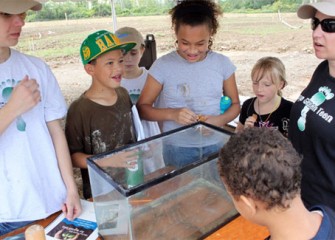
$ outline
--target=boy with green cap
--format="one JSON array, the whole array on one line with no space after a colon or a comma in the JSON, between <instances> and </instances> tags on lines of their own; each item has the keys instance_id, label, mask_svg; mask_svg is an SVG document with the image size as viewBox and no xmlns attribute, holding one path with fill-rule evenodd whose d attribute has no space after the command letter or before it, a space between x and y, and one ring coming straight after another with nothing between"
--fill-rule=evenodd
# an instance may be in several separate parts
<instances>
[{"instance_id":1,"label":"boy with green cap","mask_svg":"<svg viewBox=\"0 0 335 240\"><path fill-rule=\"evenodd\" d=\"M125 53L135 46L134 42L123 43L112 33L105 30L100 30L88 36L83 42L80 49L81 58L86 72L92 77L92 84L80 97L71 104L67 115L65 131L69 146L73 165L81 169L83 184L83 194L86 199L92 197L88 174L86 159L91 156L111 150L136 141L131 112L132 104L131 100L126 89L119 87L124 69L123 62L123 57ZM137 157L132 153L124 153L123 156L113 159L110 157L98 162L101 167L132 167L136 162Z\"/></svg>"}]
</instances>

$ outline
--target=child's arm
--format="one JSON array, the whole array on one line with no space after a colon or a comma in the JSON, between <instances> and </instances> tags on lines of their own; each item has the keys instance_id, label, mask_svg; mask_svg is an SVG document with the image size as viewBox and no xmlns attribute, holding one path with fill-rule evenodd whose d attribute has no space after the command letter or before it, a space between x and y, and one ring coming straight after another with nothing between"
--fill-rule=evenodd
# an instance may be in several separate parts
<instances>
[{"instance_id":1,"label":"child's arm","mask_svg":"<svg viewBox=\"0 0 335 240\"><path fill-rule=\"evenodd\" d=\"M131 167L135 165L138 158L138 154L137 151L124 151L126 152L121 152L111 156L100 159L96 163L101 167ZM87 164L86 159L92 155L85 154L80 152L78 152L71 155L72 161L74 166L76 167L83 168L87 168Z\"/></svg>"},{"instance_id":2,"label":"child's arm","mask_svg":"<svg viewBox=\"0 0 335 240\"><path fill-rule=\"evenodd\" d=\"M244 128L244 125L240 122L239 121L236 127L234 132L237 133L242 132Z\"/></svg>"},{"instance_id":3,"label":"child's arm","mask_svg":"<svg viewBox=\"0 0 335 240\"><path fill-rule=\"evenodd\" d=\"M87 168L87 164L86 160L87 158L93 156L91 155L80 152L75 152L77 153L73 153L71 156L72 163L74 167L83 168L83 169Z\"/></svg>"},{"instance_id":4,"label":"child's arm","mask_svg":"<svg viewBox=\"0 0 335 240\"><path fill-rule=\"evenodd\" d=\"M235 130L235 134L236 133L243 131L244 129L254 127L254 125L257 119L257 114L253 114L253 115L248 117L245 121L245 122L244 126L240 121L238 124Z\"/></svg>"},{"instance_id":5,"label":"child's arm","mask_svg":"<svg viewBox=\"0 0 335 240\"><path fill-rule=\"evenodd\" d=\"M66 217L70 220L72 220L80 215L82 209L80 203L79 196L76 184L74 179L72 167L71 160L65 135L62 128L60 124L60 120L55 120L47 123L47 124L54 146L56 154L58 160L58 164L60 171L62 177L67 189L67 195L65 205L62 209Z\"/></svg>"},{"instance_id":6,"label":"child's arm","mask_svg":"<svg viewBox=\"0 0 335 240\"><path fill-rule=\"evenodd\" d=\"M137 103L137 106L141 119L152 121L168 121L166 120L174 121L180 124L185 125L193 123L197 121L197 115L192 111L186 108L157 108L153 107L153 105L160 93L163 87L159 82L148 73L148 77L139 99Z\"/></svg>"},{"instance_id":7,"label":"child's arm","mask_svg":"<svg viewBox=\"0 0 335 240\"><path fill-rule=\"evenodd\" d=\"M29 79L26 75L23 80L16 86L10 94L10 98L6 93L2 92L3 97L5 98L9 97L8 102L4 106L4 107L0 109L0 134L2 134L15 119L22 114L26 112L32 108L37 105L41 98L40 94L36 80Z\"/></svg>"},{"instance_id":8,"label":"child's arm","mask_svg":"<svg viewBox=\"0 0 335 240\"><path fill-rule=\"evenodd\" d=\"M223 86L223 91L225 95L230 97L232 101L231 105L224 114L222 114L215 116L206 116L208 117L206 121L208 123L221 127L225 125L237 117L240 112L240 105L237 87L236 85L235 74L232 74L229 78L224 81ZM218 106L220 100L218 98Z\"/></svg>"},{"instance_id":9,"label":"child's arm","mask_svg":"<svg viewBox=\"0 0 335 240\"><path fill-rule=\"evenodd\" d=\"M257 114L253 114L253 115L248 117L245 122L244 126L244 130L246 128L254 127L255 123L257 120Z\"/></svg>"}]
</instances>

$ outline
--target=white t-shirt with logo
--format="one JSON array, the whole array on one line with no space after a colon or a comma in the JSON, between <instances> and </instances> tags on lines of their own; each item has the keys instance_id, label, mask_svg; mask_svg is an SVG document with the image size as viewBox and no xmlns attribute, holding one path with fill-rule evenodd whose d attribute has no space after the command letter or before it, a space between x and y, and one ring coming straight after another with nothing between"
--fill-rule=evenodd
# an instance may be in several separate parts
<instances>
[{"instance_id":1,"label":"white t-shirt with logo","mask_svg":"<svg viewBox=\"0 0 335 240\"><path fill-rule=\"evenodd\" d=\"M29 111L24 113L14 121L10 125L0 137L0 222L11 222L37 220L46 217L55 212L60 210L62 205L65 201L66 195L66 189L59 170L54 148L52 140L47 127L47 122L62 118L66 113L67 107L57 82L49 67L44 62L37 58L20 53L18 51L11 49L11 55L9 59L0 65L0 109L6 104L14 87L27 75L38 82L41 95L41 101Z\"/></svg>"},{"instance_id":2,"label":"white t-shirt with logo","mask_svg":"<svg viewBox=\"0 0 335 240\"><path fill-rule=\"evenodd\" d=\"M147 78L148 72L144 67L141 67L142 73L139 77L132 79L128 79L123 77L121 82L121 86L127 89L133 104L136 104L144 86Z\"/></svg>"},{"instance_id":3,"label":"white t-shirt with logo","mask_svg":"<svg viewBox=\"0 0 335 240\"><path fill-rule=\"evenodd\" d=\"M142 74L137 78L132 79L122 78L121 85L123 87L127 90L129 94L133 104L136 105L137 102L145 84L147 78L148 72L144 67L141 67L142 71ZM143 127L145 138L149 137L154 136L161 133L157 122L151 121L141 120L141 123Z\"/></svg>"}]
</instances>

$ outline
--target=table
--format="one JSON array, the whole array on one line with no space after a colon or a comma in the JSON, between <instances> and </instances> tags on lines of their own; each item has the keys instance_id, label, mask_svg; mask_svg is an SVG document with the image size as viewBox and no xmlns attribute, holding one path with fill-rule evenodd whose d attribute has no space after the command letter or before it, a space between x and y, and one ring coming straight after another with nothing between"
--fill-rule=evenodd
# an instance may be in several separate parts
<instances>
[{"instance_id":1,"label":"table","mask_svg":"<svg viewBox=\"0 0 335 240\"><path fill-rule=\"evenodd\" d=\"M233 240L264 240L269 234L268 230L264 227L259 226L252 223L247 220L241 216L240 216L235 219L223 227L206 238L204 240L222 240L226 239ZM58 213L53 214L47 218L40 220L34 224L39 224L45 227L51 223L61 212L56 212ZM24 232L26 228L31 225L18 229L5 235L1 236L1 239L7 237L16 235ZM99 237L97 240L101 240Z\"/></svg>"},{"instance_id":2,"label":"table","mask_svg":"<svg viewBox=\"0 0 335 240\"><path fill-rule=\"evenodd\" d=\"M244 218L244 217L240 216L235 219L209 236L209 237L205 238L205 240L263 240L270 235L268 231L267 228L254 224Z\"/></svg>"}]
</instances>

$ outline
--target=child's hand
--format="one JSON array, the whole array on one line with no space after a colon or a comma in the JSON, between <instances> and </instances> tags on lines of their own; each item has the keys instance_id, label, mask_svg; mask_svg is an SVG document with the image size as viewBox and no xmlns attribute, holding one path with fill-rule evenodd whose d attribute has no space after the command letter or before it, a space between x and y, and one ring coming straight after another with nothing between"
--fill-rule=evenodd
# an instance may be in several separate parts
<instances>
[{"instance_id":1,"label":"child's hand","mask_svg":"<svg viewBox=\"0 0 335 240\"><path fill-rule=\"evenodd\" d=\"M244 127L244 129L252 127L254 127L254 123L255 123L257 119L257 115L256 114L252 114L254 115L248 117L245 122Z\"/></svg>"},{"instance_id":2,"label":"child's hand","mask_svg":"<svg viewBox=\"0 0 335 240\"><path fill-rule=\"evenodd\" d=\"M40 91L39 90L39 86L36 81L37 80L31 79L30 79L26 75L21 82L20 80L20 83L7 93L8 92L2 92L3 97L9 99L8 101L8 105L12 107L16 111L17 115L20 115L24 113L34 107L41 99Z\"/></svg>"},{"instance_id":3,"label":"child's hand","mask_svg":"<svg viewBox=\"0 0 335 240\"><path fill-rule=\"evenodd\" d=\"M208 116L204 115L199 114L201 115L197 115L197 121L199 121L206 122L208 118Z\"/></svg>"},{"instance_id":4,"label":"child's hand","mask_svg":"<svg viewBox=\"0 0 335 240\"><path fill-rule=\"evenodd\" d=\"M62 211L67 219L71 221L72 221L80 215L82 211L82 207L80 201L80 200L77 189L76 190L75 188L76 192L70 191L68 189L66 200L62 207Z\"/></svg>"},{"instance_id":5,"label":"child's hand","mask_svg":"<svg viewBox=\"0 0 335 240\"><path fill-rule=\"evenodd\" d=\"M177 108L179 109L174 109L173 116L173 120L178 123L182 125L188 125L193 123L197 121L198 115L194 113L194 112L189 109L185 108Z\"/></svg>"},{"instance_id":6,"label":"child's hand","mask_svg":"<svg viewBox=\"0 0 335 240\"><path fill-rule=\"evenodd\" d=\"M99 166L104 167L114 167L131 168L136 166L138 158L138 150L132 150L128 151L124 151L119 153L117 153L109 157L107 157L96 162Z\"/></svg>"}]
</instances>

